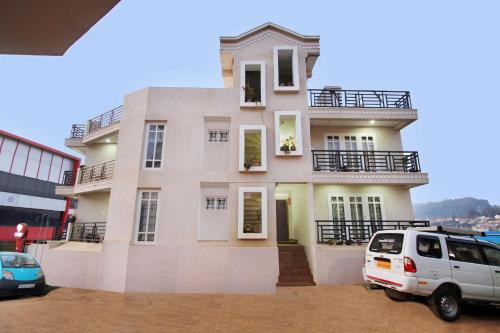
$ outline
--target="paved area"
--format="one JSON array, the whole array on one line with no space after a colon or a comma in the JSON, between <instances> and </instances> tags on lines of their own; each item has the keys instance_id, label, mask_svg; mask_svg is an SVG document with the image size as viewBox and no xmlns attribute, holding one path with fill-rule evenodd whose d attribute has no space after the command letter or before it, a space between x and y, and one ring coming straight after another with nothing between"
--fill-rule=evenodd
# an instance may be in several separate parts
<instances>
[{"instance_id":1,"label":"paved area","mask_svg":"<svg viewBox=\"0 0 500 333\"><path fill-rule=\"evenodd\" d=\"M382 290L367 290L361 286L324 286L318 287L296 287L280 288L275 295L210 295L117 293L60 288L41 298L19 298L0 301L0 332L173 332L353 332L417 332L421 333L450 332L457 333L464 332L500 332L500 309L481 306L468 306L463 316L456 323L446 323L435 317L426 304L419 302L395 302L387 298Z\"/></svg>"}]
</instances>

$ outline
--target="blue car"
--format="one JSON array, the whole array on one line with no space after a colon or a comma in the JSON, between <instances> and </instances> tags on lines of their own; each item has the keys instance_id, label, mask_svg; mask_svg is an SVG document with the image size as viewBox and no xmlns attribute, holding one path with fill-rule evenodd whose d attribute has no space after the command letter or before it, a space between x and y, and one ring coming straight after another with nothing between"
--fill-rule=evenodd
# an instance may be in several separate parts
<instances>
[{"instance_id":1,"label":"blue car","mask_svg":"<svg viewBox=\"0 0 500 333\"><path fill-rule=\"evenodd\" d=\"M46 286L44 274L38 262L32 257L24 253L8 252L0 252L0 296L23 295L32 295L39 296L43 295L44 290Z\"/></svg>"}]
</instances>

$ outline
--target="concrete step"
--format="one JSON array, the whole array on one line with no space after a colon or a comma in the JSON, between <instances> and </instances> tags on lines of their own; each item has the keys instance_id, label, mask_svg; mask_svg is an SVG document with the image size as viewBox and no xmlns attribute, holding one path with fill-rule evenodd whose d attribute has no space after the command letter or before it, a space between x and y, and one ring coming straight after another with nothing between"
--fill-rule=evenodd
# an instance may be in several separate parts
<instances>
[{"instance_id":1,"label":"concrete step","mask_svg":"<svg viewBox=\"0 0 500 333\"><path fill-rule=\"evenodd\" d=\"M292 287L309 286L316 286L316 283L314 282L279 282L275 285L278 287Z\"/></svg>"},{"instance_id":2,"label":"concrete step","mask_svg":"<svg viewBox=\"0 0 500 333\"><path fill-rule=\"evenodd\" d=\"M278 282L314 282L313 278L311 274L291 275L281 275L280 273L279 277Z\"/></svg>"}]
</instances>

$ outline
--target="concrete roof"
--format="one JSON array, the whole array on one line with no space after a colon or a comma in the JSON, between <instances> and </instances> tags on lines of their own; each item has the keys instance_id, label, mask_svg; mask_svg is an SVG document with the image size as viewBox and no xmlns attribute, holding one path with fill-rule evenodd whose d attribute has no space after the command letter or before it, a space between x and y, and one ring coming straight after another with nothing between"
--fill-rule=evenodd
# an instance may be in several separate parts
<instances>
[{"instance_id":1,"label":"concrete roof","mask_svg":"<svg viewBox=\"0 0 500 333\"><path fill-rule=\"evenodd\" d=\"M114 7L121 0L0 0L0 54L39 55L63 55L70 46L74 43Z\"/></svg>"},{"instance_id":2,"label":"concrete roof","mask_svg":"<svg viewBox=\"0 0 500 333\"><path fill-rule=\"evenodd\" d=\"M241 34L237 36L220 36L220 43L237 43L243 40L254 36L265 30L271 30L299 40L303 42L319 42L320 37L317 35L303 35L286 28L280 26L271 22L268 22Z\"/></svg>"}]
</instances>

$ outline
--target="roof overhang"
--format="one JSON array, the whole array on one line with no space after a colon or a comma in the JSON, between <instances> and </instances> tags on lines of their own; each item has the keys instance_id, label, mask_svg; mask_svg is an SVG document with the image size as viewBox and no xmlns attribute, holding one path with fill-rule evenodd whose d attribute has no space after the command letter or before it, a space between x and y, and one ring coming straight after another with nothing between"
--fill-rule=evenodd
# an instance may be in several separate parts
<instances>
[{"instance_id":1,"label":"roof overhang","mask_svg":"<svg viewBox=\"0 0 500 333\"><path fill-rule=\"evenodd\" d=\"M244 40L252 38L258 35L262 32L268 30L276 32L284 35L288 37L304 43L314 43L319 44L320 37L317 35L303 35L286 28L280 26L271 22L267 22L255 28L241 34L237 36L221 36L220 41L221 45L224 44L238 43Z\"/></svg>"},{"instance_id":2,"label":"roof overhang","mask_svg":"<svg viewBox=\"0 0 500 333\"><path fill-rule=\"evenodd\" d=\"M73 0L69 1L57 0L0 0L0 54L39 55L63 55L70 46L74 43L114 7L121 0Z\"/></svg>"}]
</instances>

